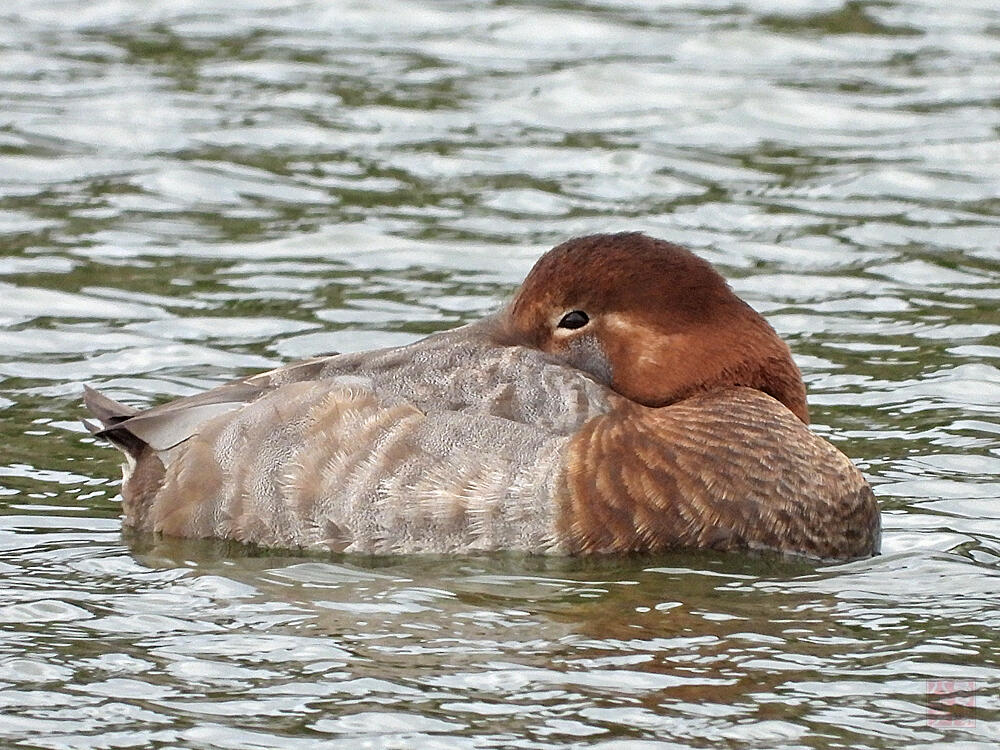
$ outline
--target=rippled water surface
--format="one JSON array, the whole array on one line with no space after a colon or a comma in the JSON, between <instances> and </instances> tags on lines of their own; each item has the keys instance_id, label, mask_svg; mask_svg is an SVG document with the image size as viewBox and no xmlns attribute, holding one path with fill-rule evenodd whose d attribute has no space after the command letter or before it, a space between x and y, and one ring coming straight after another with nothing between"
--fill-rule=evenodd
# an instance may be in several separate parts
<instances>
[{"instance_id":1,"label":"rippled water surface","mask_svg":"<svg viewBox=\"0 0 1000 750\"><path fill-rule=\"evenodd\" d=\"M1000 6L993 0L848 2L813 0L404 3L8 0L0 9L0 746L51 748L313 748L996 747L1000 736ZM364 559L264 555L232 545L123 536L119 520L119 457L82 430L81 385L91 383L135 405L152 404L299 357L406 342L496 309L545 247L579 233L635 228L688 245L714 262L789 341L808 382L815 428L856 460L877 488L886 532L881 557L835 567L711 554L591 561L511 557Z\"/></svg>"}]
</instances>

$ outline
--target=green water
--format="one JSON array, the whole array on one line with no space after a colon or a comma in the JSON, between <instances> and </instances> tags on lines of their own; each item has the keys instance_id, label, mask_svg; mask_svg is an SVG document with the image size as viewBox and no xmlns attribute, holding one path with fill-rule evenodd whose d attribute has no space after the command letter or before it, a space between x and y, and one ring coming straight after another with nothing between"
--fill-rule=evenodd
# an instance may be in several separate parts
<instances>
[{"instance_id":1,"label":"green water","mask_svg":"<svg viewBox=\"0 0 1000 750\"><path fill-rule=\"evenodd\" d=\"M852 2L511 3L167 2L12 0L0 9L0 747L22 748L699 748L995 747L1000 740L1000 48L1000 9L992 0ZM833 567L704 554L592 561L497 557L370 559L270 556L223 543L158 540L121 533L118 453L93 442L80 425L82 384L93 384L134 405L152 404L304 356L398 344L478 317L501 304L544 248L577 234L635 228L687 245L712 261L790 343L807 381L815 429L856 460L872 481L884 512L883 556Z\"/></svg>"}]
</instances>

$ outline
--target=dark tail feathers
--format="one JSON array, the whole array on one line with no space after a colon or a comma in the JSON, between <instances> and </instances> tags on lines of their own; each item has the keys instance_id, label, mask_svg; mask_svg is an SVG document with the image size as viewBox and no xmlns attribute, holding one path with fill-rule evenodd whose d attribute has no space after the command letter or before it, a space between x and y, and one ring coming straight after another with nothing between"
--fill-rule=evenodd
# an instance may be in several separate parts
<instances>
[{"instance_id":1,"label":"dark tail feathers","mask_svg":"<svg viewBox=\"0 0 1000 750\"><path fill-rule=\"evenodd\" d=\"M117 425L127 420L138 413L136 409L120 403L102 394L88 386L84 385L84 404L94 417L100 421L100 426L88 420L82 420L87 429L94 435L110 442L135 458L146 444L125 428L117 429Z\"/></svg>"}]
</instances>

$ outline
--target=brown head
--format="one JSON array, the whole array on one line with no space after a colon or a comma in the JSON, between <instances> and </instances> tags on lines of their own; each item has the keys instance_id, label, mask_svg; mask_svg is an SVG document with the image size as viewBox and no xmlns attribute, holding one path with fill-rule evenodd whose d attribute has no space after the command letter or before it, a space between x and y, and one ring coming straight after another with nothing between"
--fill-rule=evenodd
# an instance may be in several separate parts
<instances>
[{"instance_id":1,"label":"brown head","mask_svg":"<svg viewBox=\"0 0 1000 750\"><path fill-rule=\"evenodd\" d=\"M508 338L514 343L535 347L551 354L594 376L627 398L647 406L663 406L697 393L729 386L746 386L767 393L788 407L803 423L808 423L805 387L787 346L763 318L735 295L721 276L708 263L682 247L638 233L591 235L571 240L552 249L537 262L503 315Z\"/></svg>"}]
</instances>

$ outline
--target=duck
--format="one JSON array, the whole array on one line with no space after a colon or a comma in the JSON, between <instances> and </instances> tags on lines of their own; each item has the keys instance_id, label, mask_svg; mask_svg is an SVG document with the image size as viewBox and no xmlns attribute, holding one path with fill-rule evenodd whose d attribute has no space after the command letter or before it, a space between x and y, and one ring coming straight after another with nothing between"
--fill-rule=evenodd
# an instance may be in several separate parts
<instances>
[{"instance_id":1,"label":"duck","mask_svg":"<svg viewBox=\"0 0 1000 750\"><path fill-rule=\"evenodd\" d=\"M787 344L705 259L678 245L637 232L571 238L542 255L511 300L495 314L404 346L310 358L140 411L85 386L84 404L97 421L84 421L94 435L123 451L123 525L158 535L232 540L260 547L374 555L512 553L578 556L697 550L771 552L822 560L855 560L879 553L880 517L875 495L863 475L843 453L810 429L805 385Z\"/></svg>"}]
</instances>

